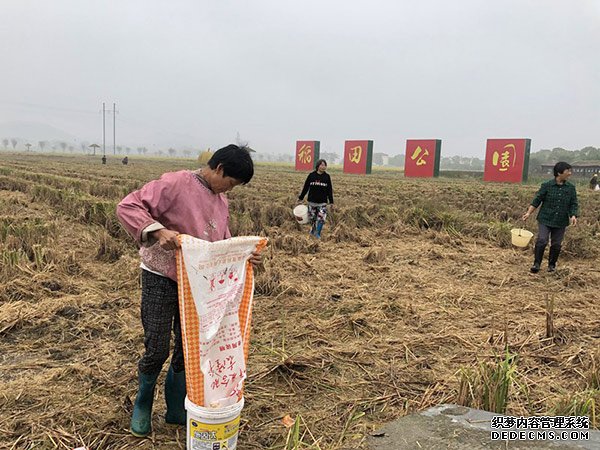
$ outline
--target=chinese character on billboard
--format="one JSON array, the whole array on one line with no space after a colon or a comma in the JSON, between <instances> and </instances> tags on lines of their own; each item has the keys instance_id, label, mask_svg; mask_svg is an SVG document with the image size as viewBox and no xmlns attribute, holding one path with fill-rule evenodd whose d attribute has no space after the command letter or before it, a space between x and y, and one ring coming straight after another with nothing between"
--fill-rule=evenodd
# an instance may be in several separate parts
<instances>
[{"instance_id":1,"label":"chinese character on billboard","mask_svg":"<svg viewBox=\"0 0 600 450\"><path fill-rule=\"evenodd\" d=\"M432 139L430 140L407 140L404 171L406 177L435 177L439 176L439 168L441 153L441 140Z\"/></svg>"},{"instance_id":2,"label":"chinese character on billboard","mask_svg":"<svg viewBox=\"0 0 600 450\"><path fill-rule=\"evenodd\" d=\"M343 172L345 173L360 174L371 174L372 164L373 141L369 140L353 140L351 141L345 141L344 154L344 163Z\"/></svg>"},{"instance_id":3,"label":"chinese character on billboard","mask_svg":"<svg viewBox=\"0 0 600 450\"><path fill-rule=\"evenodd\" d=\"M311 171L315 169L315 164L319 157L319 153L320 141L297 141L296 144L295 170L300 171Z\"/></svg>"},{"instance_id":4,"label":"chinese character on billboard","mask_svg":"<svg viewBox=\"0 0 600 450\"><path fill-rule=\"evenodd\" d=\"M487 139L484 175L484 181L520 183L527 180L527 177L531 139Z\"/></svg>"}]
</instances>

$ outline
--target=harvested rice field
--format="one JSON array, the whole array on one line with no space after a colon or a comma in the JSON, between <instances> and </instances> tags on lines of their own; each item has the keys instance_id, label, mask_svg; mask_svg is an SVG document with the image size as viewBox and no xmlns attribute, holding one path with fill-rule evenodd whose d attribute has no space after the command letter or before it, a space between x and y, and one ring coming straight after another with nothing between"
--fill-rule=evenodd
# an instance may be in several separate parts
<instances>
[{"instance_id":1,"label":"harvested rice field","mask_svg":"<svg viewBox=\"0 0 600 450\"><path fill-rule=\"evenodd\" d=\"M336 205L318 241L293 219L292 208L306 175L288 167L259 164L252 182L229 193L232 235L266 235L269 239L263 271L257 272L252 337L239 449L366 449L366 437L390 420L441 403L456 403L526 416L540 414L589 415L599 427L600 381L600 195L579 184L580 223L567 231L557 273L529 274L533 250L512 248L510 235L537 189L537 182L525 185L487 184L471 178L405 179L400 172L382 171L361 178L331 169ZM1 154L0 169L0 449L69 449L85 445L91 450L186 448L184 429L165 425L162 385L157 388L152 435L145 439L134 438L127 430L137 387L137 362L144 346L139 314L140 289L137 249L116 220L113 209L123 196L166 171L197 168L195 160L132 160L127 167L111 157L104 167L98 157ZM535 232L538 226L532 218L525 227ZM295 421L298 433L284 424Z\"/></svg>"}]
</instances>

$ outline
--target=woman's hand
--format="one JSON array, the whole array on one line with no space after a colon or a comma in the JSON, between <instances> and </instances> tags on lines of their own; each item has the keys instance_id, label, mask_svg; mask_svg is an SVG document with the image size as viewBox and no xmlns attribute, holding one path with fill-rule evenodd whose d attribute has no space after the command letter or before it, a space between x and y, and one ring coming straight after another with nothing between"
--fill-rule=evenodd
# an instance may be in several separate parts
<instances>
[{"instance_id":1,"label":"woman's hand","mask_svg":"<svg viewBox=\"0 0 600 450\"><path fill-rule=\"evenodd\" d=\"M535 211L536 207L532 206L534 205L529 205L528 209L522 217L522 220L525 221L529 218L531 214Z\"/></svg>"},{"instance_id":2,"label":"woman's hand","mask_svg":"<svg viewBox=\"0 0 600 450\"><path fill-rule=\"evenodd\" d=\"M170 250L174 250L180 247L180 245L177 236L181 233L164 228L159 230L158 230L151 233L153 238L157 240L161 248L168 251Z\"/></svg>"},{"instance_id":3,"label":"woman's hand","mask_svg":"<svg viewBox=\"0 0 600 450\"><path fill-rule=\"evenodd\" d=\"M254 251L253 251L251 255L248 259L248 260L252 265L255 269L262 265L262 256L260 252Z\"/></svg>"}]
</instances>

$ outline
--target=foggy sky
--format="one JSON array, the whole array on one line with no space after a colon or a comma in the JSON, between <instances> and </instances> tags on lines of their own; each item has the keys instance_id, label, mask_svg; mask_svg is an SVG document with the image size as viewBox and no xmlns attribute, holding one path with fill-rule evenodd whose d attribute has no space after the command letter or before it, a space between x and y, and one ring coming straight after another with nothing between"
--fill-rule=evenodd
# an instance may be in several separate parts
<instances>
[{"instance_id":1,"label":"foggy sky","mask_svg":"<svg viewBox=\"0 0 600 450\"><path fill-rule=\"evenodd\" d=\"M358 1L196 0L165 1L149 0L96 1L92 0L3 0L0 4L0 129L21 131L32 123L62 130L78 141L102 142L102 102L117 103L117 145L160 147L191 145L197 148L217 148L235 141L237 133L259 152L293 153L296 139L321 140L321 150L341 153L345 139L373 139L375 152L403 153L406 138L442 138L442 155L484 156L485 138L532 138L532 151L559 146L570 149L600 145L600 0L513 0L492 2L483 0ZM112 116L107 116L107 146L112 144Z\"/></svg>"}]
</instances>

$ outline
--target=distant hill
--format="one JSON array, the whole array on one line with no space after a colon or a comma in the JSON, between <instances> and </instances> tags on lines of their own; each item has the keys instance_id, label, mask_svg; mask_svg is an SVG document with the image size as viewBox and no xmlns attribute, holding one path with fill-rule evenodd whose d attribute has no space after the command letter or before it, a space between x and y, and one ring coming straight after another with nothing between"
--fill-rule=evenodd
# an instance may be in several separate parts
<instances>
[{"instance_id":1,"label":"distant hill","mask_svg":"<svg viewBox=\"0 0 600 450\"><path fill-rule=\"evenodd\" d=\"M43 123L36 122L10 121L0 122L0 139L9 138L7 139L15 138L21 141L37 142L41 140L50 141L56 140L69 141L74 141L76 137L65 131Z\"/></svg>"}]
</instances>

